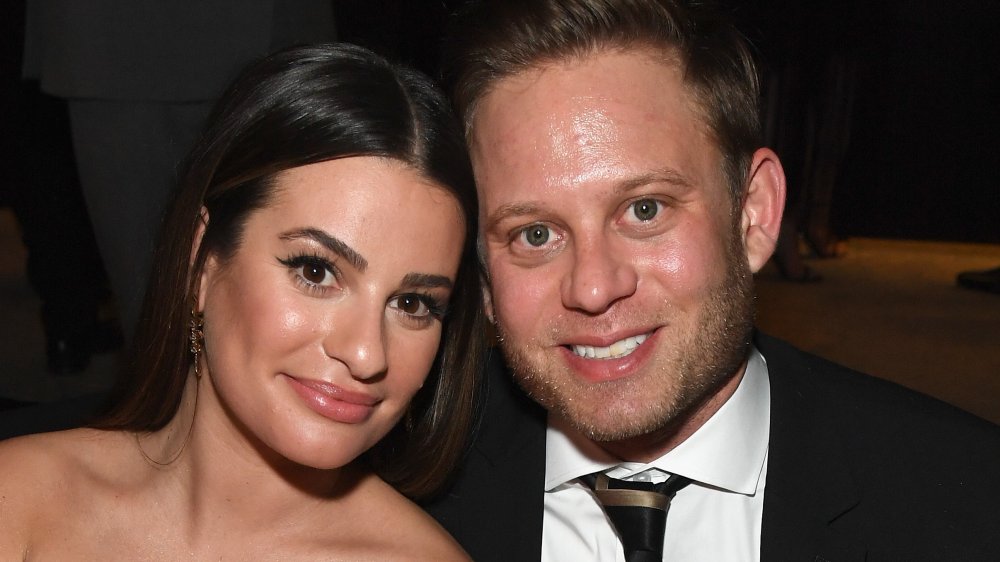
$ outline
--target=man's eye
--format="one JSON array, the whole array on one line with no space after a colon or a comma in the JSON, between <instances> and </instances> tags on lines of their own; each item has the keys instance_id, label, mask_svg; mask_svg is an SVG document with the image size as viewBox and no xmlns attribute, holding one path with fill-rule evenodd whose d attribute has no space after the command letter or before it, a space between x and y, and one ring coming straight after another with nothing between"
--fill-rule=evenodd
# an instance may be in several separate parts
<instances>
[{"instance_id":1,"label":"man's eye","mask_svg":"<svg viewBox=\"0 0 1000 562\"><path fill-rule=\"evenodd\" d=\"M550 231L548 227L540 224L534 224L522 230L520 235L526 243L532 246L537 247L544 245L550 239Z\"/></svg>"},{"instance_id":2,"label":"man's eye","mask_svg":"<svg viewBox=\"0 0 1000 562\"><path fill-rule=\"evenodd\" d=\"M659 212L661 204L653 199L644 199L633 202L631 206L631 211L635 218L640 221L645 222L653 219Z\"/></svg>"}]
</instances>

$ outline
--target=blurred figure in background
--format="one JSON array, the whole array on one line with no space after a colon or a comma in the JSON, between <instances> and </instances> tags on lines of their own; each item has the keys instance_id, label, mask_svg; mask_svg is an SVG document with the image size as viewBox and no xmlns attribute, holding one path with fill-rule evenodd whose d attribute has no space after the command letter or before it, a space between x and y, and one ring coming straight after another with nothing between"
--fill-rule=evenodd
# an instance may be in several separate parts
<instances>
[{"instance_id":1,"label":"blurred figure in background","mask_svg":"<svg viewBox=\"0 0 1000 562\"><path fill-rule=\"evenodd\" d=\"M844 253L843 244L833 232L830 224L833 193L837 187L850 138L855 92L854 25L857 11L853 2L821 5L783 0L731 0L744 20L742 24L762 56L763 122L766 141L781 157L788 182L788 194L783 222L773 261L784 279L799 282L819 282L820 276L803 263L799 242L804 241L811 255L822 258L836 257Z\"/></svg>"},{"instance_id":2,"label":"blurred figure in background","mask_svg":"<svg viewBox=\"0 0 1000 562\"><path fill-rule=\"evenodd\" d=\"M130 339L136 324L149 270L154 236L180 164L215 99L241 66L285 45L331 40L335 34L330 0L214 0L192 3L177 3L164 0L28 0L24 62L26 76L39 79L43 91L68 101L75 153L82 188L100 251L107 269L126 337Z\"/></svg>"},{"instance_id":3,"label":"blurred figure in background","mask_svg":"<svg viewBox=\"0 0 1000 562\"><path fill-rule=\"evenodd\" d=\"M979 271L966 271L958 274L956 280L958 285L965 288L995 293L1000 294L1000 266L994 269Z\"/></svg>"},{"instance_id":4,"label":"blurred figure in background","mask_svg":"<svg viewBox=\"0 0 1000 562\"><path fill-rule=\"evenodd\" d=\"M65 101L42 93L37 82L21 80L24 28L25 1L11 3L3 20L2 39L0 108L4 129L0 139L0 150L5 156L5 172L0 179L0 203L10 206L19 224L27 254L26 273L30 284L42 302L40 313L46 341L46 366L50 373L62 375L79 373L87 368L92 353L111 351L121 346L121 333L114 318L101 317L110 293L77 176Z\"/></svg>"}]
</instances>

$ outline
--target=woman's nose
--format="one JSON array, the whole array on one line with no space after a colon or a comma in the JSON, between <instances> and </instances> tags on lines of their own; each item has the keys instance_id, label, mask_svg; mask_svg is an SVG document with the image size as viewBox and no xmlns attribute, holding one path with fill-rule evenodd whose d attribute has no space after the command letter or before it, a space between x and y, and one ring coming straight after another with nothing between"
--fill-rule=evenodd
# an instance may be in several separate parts
<instances>
[{"instance_id":1,"label":"woman's nose","mask_svg":"<svg viewBox=\"0 0 1000 562\"><path fill-rule=\"evenodd\" d=\"M327 355L344 363L355 379L364 380L379 376L387 371L387 363L384 309L371 306L363 306L359 304L336 310L337 315L324 339L323 346Z\"/></svg>"}]
</instances>

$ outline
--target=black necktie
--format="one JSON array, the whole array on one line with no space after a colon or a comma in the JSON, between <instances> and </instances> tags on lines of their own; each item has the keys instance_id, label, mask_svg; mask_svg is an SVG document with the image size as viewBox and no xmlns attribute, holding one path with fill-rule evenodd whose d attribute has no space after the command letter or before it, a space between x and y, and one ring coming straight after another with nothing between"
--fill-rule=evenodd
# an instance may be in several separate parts
<instances>
[{"instance_id":1,"label":"black necktie","mask_svg":"<svg viewBox=\"0 0 1000 562\"><path fill-rule=\"evenodd\" d=\"M630 482L611 478L601 472L581 477L595 492L609 519L617 530L623 544L626 560L630 562L662 562L664 537L667 512L670 502L678 490L691 483L691 479L678 475L671 475L665 482L658 484L647 482Z\"/></svg>"}]
</instances>

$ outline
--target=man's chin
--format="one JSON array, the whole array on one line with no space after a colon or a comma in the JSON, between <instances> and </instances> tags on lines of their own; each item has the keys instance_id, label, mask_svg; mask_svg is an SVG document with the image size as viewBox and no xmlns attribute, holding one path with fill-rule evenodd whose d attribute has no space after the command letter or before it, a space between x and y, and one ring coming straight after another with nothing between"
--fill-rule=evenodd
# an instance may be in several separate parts
<instances>
[{"instance_id":1,"label":"man's chin","mask_svg":"<svg viewBox=\"0 0 1000 562\"><path fill-rule=\"evenodd\" d=\"M517 383L532 399L541 405L553 415L563 419L570 426L591 440L599 442L617 441L639 437L654 432L672 423L673 419L682 413L683 409L676 401L677 393L667 392L652 396L640 387L650 386L634 380L590 384L573 380L571 374L556 380L535 376L533 371L526 372L513 367Z\"/></svg>"},{"instance_id":2,"label":"man's chin","mask_svg":"<svg viewBox=\"0 0 1000 562\"><path fill-rule=\"evenodd\" d=\"M576 405L568 407L564 404L549 410L564 419L575 429L592 441L603 443L625 441L661 432L665 428L674 424L674 420L682 413L674 404L646 404L639 407L603 402L596 404L589 404L577 409Z\"/></svg>"}]
</instances>

